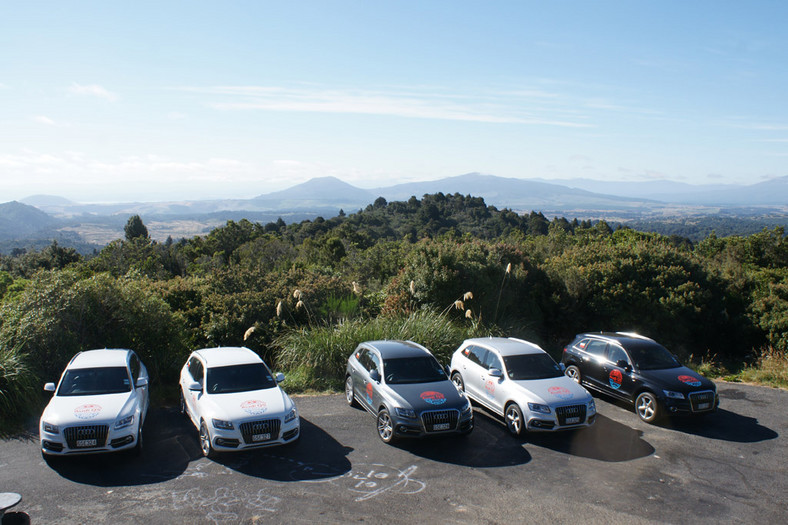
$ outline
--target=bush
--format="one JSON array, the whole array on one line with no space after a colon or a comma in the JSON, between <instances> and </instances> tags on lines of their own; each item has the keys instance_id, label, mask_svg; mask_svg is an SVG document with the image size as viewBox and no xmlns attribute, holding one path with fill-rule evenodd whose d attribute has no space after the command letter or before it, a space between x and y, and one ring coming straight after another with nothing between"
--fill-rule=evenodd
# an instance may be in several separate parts
<instances>
[{"instance_id":1,"label":"bush","mask_svg":"<svg viewBox=\"0 0 788 525\"><path fill-rule=\"evenodd\" d=\"M13 424L20 420L23 416L32 412L37 406L38 381L33 373L23 360L19 352L15 349L0 346L0 413L4 414L0 422L0 433L8 431Z\"/></svg>"}]
</instances>

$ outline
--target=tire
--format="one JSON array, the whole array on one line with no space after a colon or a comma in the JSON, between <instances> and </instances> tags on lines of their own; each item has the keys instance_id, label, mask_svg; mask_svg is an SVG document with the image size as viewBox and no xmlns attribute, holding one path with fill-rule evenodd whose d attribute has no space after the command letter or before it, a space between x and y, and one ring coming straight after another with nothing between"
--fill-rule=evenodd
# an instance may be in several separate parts
<instances>
[{"instance_id":1,"label":"tire","mask_svg":"<svg viewBox=\"0 0 788 525\"><path fill-rule=\"evenodd\" d=\"M637 397L635 403L635 410L640 419L648 423L654 423L658 419L660 415L658 403L656 397L650 392L642 392Z\"/></svg>"},{"instance_id":2,"label":"tire","mask_svg":"<svg viewBox=\"0 0 788 525\"><path fill-rule=\"evenodd\" d=\"M396 440L394 432L393 422L387 409L382 409L378 414L376 421L377 430L380 438L384 443L391 444Z\"/></svg>"},{"instance_id":3,"label":"tire","mask_svg":"<svg viewBox=\"0 0 788 525\"><path fill-rule=\"evenodd\" d=\"M212 446L210 434L206 425L204 421L201 424L199 433L200 441L200 446L203 456L206 457L211 458L215 456L215 451Z\"/></svg>"},{"instance_id":4,"label":"tire","mask_svg":"<svg viewBox=\"0 0 788 525\"><path fill-rule=\"evenodd\" d=\"M351 376L347 376L345 383L345 399L349 407L358 407L358 404L355 398L353 390L353 381Z\"/></svg>"},{"instance_id":5,"label":"tire","mask_svg":"<svg viewBox=\"0 0 788 525\"><path fill-rule=\"evenodd\" d=\"M456 372L452 374L451 379L453 384L454 384L458 391L463 392L464 392L464 382L460 373Z\"/></svg>"},{"instance_id":6,"label":"tire","mask_svg":"<svg viewBox=\"0 0 788 525\"><path fill-rule=\"evenodd\" d=\"M512 435L516 437L519 437L525 434L524 428L525 424L522 412L519 406L515 403L510 403L505 410L505 420L507 428Z\"/></svg>"},{"instance_id":7,"label":"tire","mask_svg":"<svg viewBox=\"0 0 788 525\"><path fill-rule=\"evenodd\" d=\"M578 384L582 384L582 377L581 373L579 369L576 365L569 365L565 371L565 375L573 380Z\"/></svg>"}]
</instances>

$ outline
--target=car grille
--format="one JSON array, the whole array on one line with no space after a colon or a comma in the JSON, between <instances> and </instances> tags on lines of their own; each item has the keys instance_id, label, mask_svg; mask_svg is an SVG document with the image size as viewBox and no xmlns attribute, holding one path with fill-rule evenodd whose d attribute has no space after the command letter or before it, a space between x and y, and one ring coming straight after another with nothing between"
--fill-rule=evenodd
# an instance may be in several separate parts
<instances>
[{"instance_id":1,"label":"car grille","mask_svg":"<svg viewBox=\"0 0 788 525\"><path fill-rule=\"evenodd\" d=\"M242 423L240 427L241 434L246 444L255 444L278 439L280 430L281 422L279 419L269 419L265 420ZM270 436L265 439L254 440L255 435L270 434Z\"/></svg>"},{"instance_id":2,"label":"car grille","mask_svg":"<svg viewBox=\"0 0 788 525\"><path fill-rule=\"evenodd\" d=\"M422 412L421 416L426 432L443 432L456 430L459 417L459 410L452 409L448 410Z\"/></svg>"},{"instance_id":3,"label":"car grille","mask_svg":"<svg viewBox=\"0 0 788 525\"><path fill-rule=\"evenodd\" d=\"M559 423L560 426L581 424L585 422L586 416L586 405L573 405L569 406L566 406L555 408ZM579 418L575 422L567 423L567 418Z\"/></svg>"},{"instance_id":4,"label":"car grille","mask_svg":"<svg viewBox=\"0 0 788 525\"><path fill-rule=\"evenodd\" d=\"M64 436L70 449L96 448L105 446L108 433L108 425L92 425L86 426L69 427L64 430Z\"/></svg>"},{"instance_id":5,"label":"car grille","mask_svg":"<svg viewBox=\"0 0 788 525\"><path fill-rule=\"evenodd\" d=\"M695 412L712 410L714 407L715 395L715 391L703 391L699 392L693 392L688 395L690 402L692 411Z\"/></svg>"}]
</instances>

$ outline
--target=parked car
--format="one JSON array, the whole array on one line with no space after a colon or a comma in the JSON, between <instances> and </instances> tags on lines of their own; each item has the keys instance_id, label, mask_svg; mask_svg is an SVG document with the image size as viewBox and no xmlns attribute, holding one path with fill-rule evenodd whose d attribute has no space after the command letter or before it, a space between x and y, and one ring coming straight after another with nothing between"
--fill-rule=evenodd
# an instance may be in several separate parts
<instances>
[{"instance_id":1,"label":"parked car","mask_svg":"<svg viewBox=\"0 0 788 525\"><path fill-rule=\"evenodd\" d=\"M234 451L294 443L300 436L300 419L295 404L279 385L285 378L280 372L274 376L263 360L253 351L244 347L205 348L192 352L180 373L180 402L181 412L187 415L199 432L200 445L204 456L211 457L218 451Z\"/></svg>"},{"instance_id":2,"label":"parked car","mask_svg":"<svg viewBox=\"0 0 788 525\"><path fill-rule=\"evenodd\" d=\"M574 340L564 348L562 359L567 375L580 384L615 398L634 404L637 415L645 422L652 423L665 415L694 415L710 413L717 409L719 400L714 383L682 365L674 355L654 340L634 333L617 332L613 333L579 333Z\"/></svg>"},{"instance_id":3,"label":"parked car","mask_svg":"<svg viewBox=\"0 0 788 525\"><path fill-rule=\"evenodd\" d=\"M560 366L538 345L520 339L491 337L465 340L453 354L450 367L452 380L458 390L464 391L471 400L504 418L507 428L512 435L519 436L528 431L540 431L545 432L578 429L592 425L596 415L595 400L585 389L565 376Z\"/></svg>"},{"instance_id":4,"label":"parked car","mask_svg":"<svg viewBox=\"0 0 788 525\"><path fill-rule=\"evenodd\" d=\"M473 430L473 413L468 399L454 387L446 372L427 348L411 341L397 341L385 340L361 343L349 357L346 370L345 387L346 402L351 406L360 405L375 417L378 434L382 441L390 443L401 437L415 437L453 433L467 435Z\"/></svg>"},{"instance_id":5,"label":"parked car","mask_svg":"<svg viewBox=\"0 0 788 525\"><path fill-rule=\"evenodd\" d=\"M143 444L142 431L149 404L148 372L136 353L127 349L97 349L78 353L68 363L56 387L55 383L45 383L44 390L55 393L42 413L39 426L41 451L45 458L64 455L109 452L133 449L140 453Z\"/></svg>"}]
</instances>

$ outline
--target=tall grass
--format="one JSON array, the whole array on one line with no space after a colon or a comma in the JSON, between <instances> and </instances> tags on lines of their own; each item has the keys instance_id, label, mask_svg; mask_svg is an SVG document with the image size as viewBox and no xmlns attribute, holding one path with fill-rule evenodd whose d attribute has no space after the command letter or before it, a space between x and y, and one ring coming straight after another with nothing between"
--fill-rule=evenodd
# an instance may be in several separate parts
<instances>
[{"instance_id":1,"label":"tall grass","mask_svg":"<svg viewBox=\"0 0 788 525\"><path fill-rule=\"evenodd\" d=\"M0 346L0 415L0 434L10 431L13 425L20 422L25 415L31 413L36 408L39 401L36 376L24 362L19 352L15 349Z\"/></svg>"},{"instance_id":2,"label":"tall grass","mask_svg":"<svg viewBox=\"0 0 788 525\"><path fill-rule=\"evenodd\" d=\"M746 367L737 375L738 379L742 381L783 388L788 388L788 354L770 347L763 350L754 364Z\"/></svg>"},{"instance_id":3,"label":"tall grass","mask_svg":"<svg viewBox=\"0 0 788 525\"><path fill-rule=\"evenodd\" d=\"M278 338L274 343L278 350L277 362L288 374L285 386L292 391L315 390L319 391L341 389L348 357L360 342L375 340L412 340L429 348L443 364L448 364L452 353L465 338L484 335L482 327L476 322L457 323L432 310L420 310L407 316L379 317L371 320L357 319L342 322L332 326L320 326L297 329Z\"/></svg>"}]
</instances>

